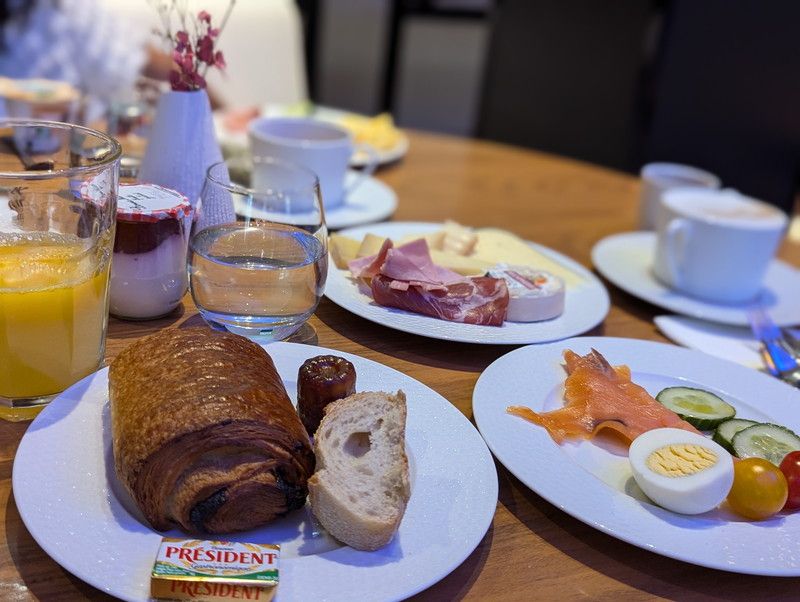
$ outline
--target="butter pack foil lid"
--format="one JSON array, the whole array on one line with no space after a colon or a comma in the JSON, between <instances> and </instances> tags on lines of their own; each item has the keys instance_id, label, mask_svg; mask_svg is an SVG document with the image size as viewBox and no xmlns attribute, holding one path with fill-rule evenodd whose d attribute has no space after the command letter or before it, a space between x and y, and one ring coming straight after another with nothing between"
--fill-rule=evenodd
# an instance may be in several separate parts
<instances>
[{"instance_id":1,"label":"butter pack foil lid","mask_svg":"<svg viewBox=\"0 0 800 602\"><path fill-rule=\"evenodd\" d=\"M279 545L169 538L165 537L162 542L151 573L151 594L154 598L167 599L221 600L236 599L270 600L279 581L279 563L280 549Z\"/></svg>"}]
</instances>

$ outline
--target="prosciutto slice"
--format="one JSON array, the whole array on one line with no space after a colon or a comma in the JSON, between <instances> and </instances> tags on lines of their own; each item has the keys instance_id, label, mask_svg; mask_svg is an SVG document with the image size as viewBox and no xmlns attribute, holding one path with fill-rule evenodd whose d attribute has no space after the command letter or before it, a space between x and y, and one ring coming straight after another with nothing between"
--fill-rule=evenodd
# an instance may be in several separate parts
<instances>
[{"instance_id":1,"label":"prosciutto slice","mask_svg":"<svg viewBox=\"0 0 800 602\"><path fill-rule=\"evenodd\" d=\"M474 324L501 326L506 318L509 301L509 293L504 280L490 277L466 277L433 263L426 240L421 238L397 247L388 238L383 244L379 252L375 255L350 261L348 267L354 277L368 280L374 300L380 305L398 308L450 321Z\"/></svg>"},{"instance_id":2,"label":"prosciutto slice","mask_svg":"<svg viewBox=\"0 0 800 602\"><path fill-rule=\"evenodd\" d=\"M509 294L504 280L488 277L476 277L464 278L457 282L434 289L427 289L423 286L411 284L406 290L398 290L392 286L393 279L379 274L371 279L371 292L376 303L430 316L449 321L483 325L502 326L506 315L509 301Z\"/></svg>"}]
</instances>

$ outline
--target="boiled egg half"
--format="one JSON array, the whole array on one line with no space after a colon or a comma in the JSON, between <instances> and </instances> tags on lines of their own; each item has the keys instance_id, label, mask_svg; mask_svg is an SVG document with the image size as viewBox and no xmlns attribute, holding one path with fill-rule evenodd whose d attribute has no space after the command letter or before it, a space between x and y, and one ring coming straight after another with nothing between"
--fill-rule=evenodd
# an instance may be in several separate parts
<instances>
[{"instance_id":1,"label":"boiled egg half","mask_svg":"<svg viewBox=\"0 0 800 602\"><path fill-rule=\"evenodd\" d=\"M658 505L674 512L685 514L699 514L717 507L727 496L733 482L734 471L732 457L724 448L702 435L675 428L658 428L643 433L632 442L629 451L629 459L635 481L645 494Z\"/></svg>"}]
</instances>

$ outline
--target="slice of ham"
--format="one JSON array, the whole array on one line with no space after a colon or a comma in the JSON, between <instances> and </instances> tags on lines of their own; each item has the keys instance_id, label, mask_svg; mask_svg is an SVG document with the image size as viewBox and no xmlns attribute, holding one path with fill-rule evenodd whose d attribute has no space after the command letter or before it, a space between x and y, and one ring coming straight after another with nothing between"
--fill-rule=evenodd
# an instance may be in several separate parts
<instances>
[{"instance_id":1,"label":"slice of ham","mask_svg":"<svg viewBox=\"0 0 800 602\"><path fill-rule=\"evenodd\" d=\"M388 238L383 244L378 254L353 260L348 263L348 267L354 277L367 279L372 278L379 273L395 281L394 288L398 290L406 290L409 284L421 286L428 290L437 289L444 289L444 285L452 284L464 280L462 275L437 265L432 262L426 239L418 239L394 248L392 241Z\"/></svg>"},{"instance_id":2,"label":"slice of ham","mask_svg":"<svg viewBox=\"0 0 800 602\"><path fill-rule=\"evenodd\" d=\"M393 246L391 239L385 239L378 254L353 260L348 263L348 267L354 278L363 278L367 279L372 278L379 273L389 251Z\"/></svg>"},{"instance_id":3,"label":"slice of ham","mask_svg":"<svg viewBox=\"0 0 800 602\"><path fill-rule=\"evenodd\" d=\"M464 276L433 263L426 240L420 238L388 251L384 262L380 270L381 274L394 280L412 282L416 284L443 285L452 284L464 280Z\"/></svg>"},{"instance_id":4,"label":"slice of ham","mask_svg":"<svg viewBox=\"0 0 800 602\"><path fill-rule=\"evenodd\" d=\"M410 284L406 290L398 290L392 286L393 279L379 274L371 279L371 289L374 300L381 305L397 308L434 317L448 321L495 326L502 326L506 315L509 301L509 294L504 280L488 277L477 277L463 278L458 282L433 290L426 290L424 287Z\"/></svg>"}]
</instances>

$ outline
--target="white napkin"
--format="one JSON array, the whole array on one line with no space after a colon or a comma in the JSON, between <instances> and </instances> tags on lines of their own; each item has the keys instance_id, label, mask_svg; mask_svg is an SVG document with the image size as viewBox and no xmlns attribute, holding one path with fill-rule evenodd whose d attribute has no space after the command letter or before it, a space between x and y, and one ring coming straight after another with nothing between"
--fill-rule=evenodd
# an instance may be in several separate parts
<instances>
[{"instance_id":1,"label":"white napkin","mask_svg":"<svg viewBox=\"0 0 800 602\"><path fill-rule=\"evenodd\" d=\"M749 328L713 323L685 316L665 315L656 317L654 321L661 332L676 343L691 348L756 369L763 370L764 365L759 354L759 342L755 340Z\"/></svg>"}]
</instances>

